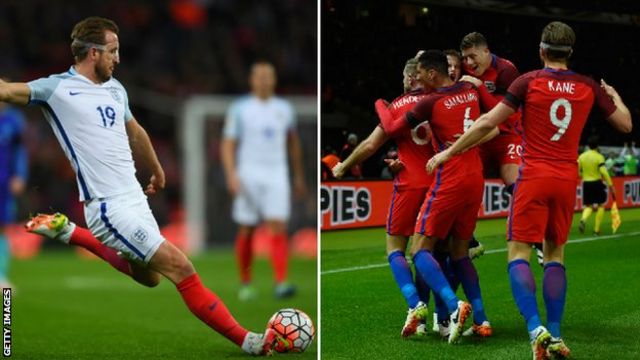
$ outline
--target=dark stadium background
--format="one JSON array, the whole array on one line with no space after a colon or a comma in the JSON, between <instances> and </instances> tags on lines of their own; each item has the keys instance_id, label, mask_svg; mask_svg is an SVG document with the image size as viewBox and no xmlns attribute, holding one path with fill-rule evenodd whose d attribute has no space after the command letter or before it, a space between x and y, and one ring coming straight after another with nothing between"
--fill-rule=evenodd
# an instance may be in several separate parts
<instances>
[{"instance_id":1,"label":"dark stadium background","mask_svg":"<svg viewBox=\"0 0 640 360\"><path fill-rule=\"evenodd\" d=\"M339 152L349 133L356 133L362 141L378 123L372 104L379 97L390 101L402 93L402 69L405 61L420 49L434 48L439 49L458 48L461 38L469 32L478 31L484 34L492 52L513 62L521 73L542 67L538 56L538 45L542 28L552 20L564 21L573 27L577 38L571 69L597 79L604 78L618 90L636 120L640 115L640 94L637 90L640 59L640 3L636 1L493 1L489 0L467 1L462 0L440 1L372 1L368 0L350 1L323 0L321 11L321 150L331 147ZM596 110L592 113L583 133L582 145L590 134L598 134L602 145L622 146L625 141L637 140L640 129L636 127L631 135L623 135L614 131ZM364 177L380 176L381 162L389 144L363 164Z\"/></svg>"},{"instance_id":2,"label":"dark stadium background","mask_svg":"<svg viewBox=\"0 0 640 360\"><path fill-rule=\"evenodd\" d=\"M148 131L166 173L167 181L166 191L149 199L160 226L180 217L183 202L182 183L187 174L182 173L179 113L183 101L192 94L216 94L239 95L248 91L247 80L249 66L255 59L267 59L275 64L279 78L278 93L282 95L316 95L317 88L317 6L304 1L163 0L93 1L3 0L0 4L0 76L23 82L67 70L73 61L70 51L70 33L74 24L85 17L95 15L114 19L120 27L121 64L115 69L115 76L127 89L133 114ZM74 175L50 128L37 107L25 109L28 118L27 141L30 161L30 177L26 194L20 198L19 219L26 219L29 214L38 211L61 211L82 225L84 216L78 200ZM309 193L306 204L297 204L291 231L316 224L315 196L316 172L314 161L317 157L316 124L308 125L302 133ZM224 210L227 226L209 237L209 242L228 244L233 240L233 226ZM224 195L224 179L208 176L208 186L218 186ZM209 149L210 161L219 163L217 149ZM139 171L138 178L146 184L149 175ZM57 246L57 242L45 242L45 246Z\"/></svg>"}]
</instances>

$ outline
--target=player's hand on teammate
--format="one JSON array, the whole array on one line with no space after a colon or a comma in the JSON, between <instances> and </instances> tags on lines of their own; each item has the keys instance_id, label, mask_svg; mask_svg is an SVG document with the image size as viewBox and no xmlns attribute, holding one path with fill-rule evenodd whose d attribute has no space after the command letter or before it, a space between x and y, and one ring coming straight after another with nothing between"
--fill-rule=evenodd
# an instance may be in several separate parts
<instances>
[{"instance_id":1,"label":"player's hand on teammate","mask_svg":"<svg viewBox=\"0 0 640 360\"><path fill-rule=\"evenodd\" d=\"M472 84L476 87L479 87L483 85L483 81L475 77L468 75L464 75L458 80L460 81L464 81L468 82Z\"/></svg>"},{"instance_id":2,"label":"player's hand on teammate","mask_svg":"<svg viewBox=\"0 0 640 360\"><path fill-rule=\"evenodd\" d=\"M160 171L157 171L151 176L150 181L145 190L145 194L150 195L154 195L165 187L165 177L164 173L161 169Z\"/></svg>"},{"instance_id":3,"label":"player's hand on teammate","mask_svg":"<svg viewBox=\"0 0 640 360\"><path fill-rule=\"evenodd\" d=\"M428 162L426 166L426 171L430 174L434 172L436 168L448 161L451 157L451 155L449 149L447 149L433 156Z\"/></svg>"},{"instance_id":4,"label":"player's hand on teammate","mask_svg":"<svg viewBox=\"0 0 640 360\"><path fill-rule=\"evenodd\" d=\"M401 171L404 167L404 163L398 159L384 159L384 161L387 165L392 173L395 175Z\"/></svg>"},{"instance_id":5,"label":"player's hand on teammate","mask_svg":"<svg viewBox=\"0 0 640 360\"><path fill-rule=\"evenodd\" d=\"M332 173L333 175L336 179L340 179L344 176L345 170L343 166L342 167L342 162L338 162L332 169Z\"/></svg>"}]
</instances>

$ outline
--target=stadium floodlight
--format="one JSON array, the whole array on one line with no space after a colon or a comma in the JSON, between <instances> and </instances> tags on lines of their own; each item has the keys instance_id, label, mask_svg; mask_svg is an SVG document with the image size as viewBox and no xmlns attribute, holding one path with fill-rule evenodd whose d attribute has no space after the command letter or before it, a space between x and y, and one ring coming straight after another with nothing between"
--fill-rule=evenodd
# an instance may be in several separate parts
<instances>
[{"instance_id":1,"label":"stadium floodlight","mask_svg":"<svg viewBox=\"0 0 640 360\"><path fill-rule=\"evenodd\" d=\"M206 129L208 121L214 121L223 122L226 111L237 96L196 95L187 99L183 105L181 116L180 137L182 141L183 189L183 195L186 210L187 238L189 248L192 253L197 253L203 249L207 238L206 223L207 192L206 185L207 167L206 154L207 148ZM298 124L312 126L317 125L317 96L286 96L285 99L291 102L295 110Z\"/></svg>"}]
</instances>

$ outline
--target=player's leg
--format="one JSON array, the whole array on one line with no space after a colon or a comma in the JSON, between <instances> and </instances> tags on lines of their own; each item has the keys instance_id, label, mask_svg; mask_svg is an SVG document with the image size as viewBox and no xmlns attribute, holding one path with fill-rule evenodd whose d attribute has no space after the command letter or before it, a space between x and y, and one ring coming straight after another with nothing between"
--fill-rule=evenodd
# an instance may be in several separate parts
<instances>
[{"instance_id":1,"label":"player's leg","mask_svg":"<svg viewBox=\"0 0 640 360\"><path fill-rule=\"evenodd\" d=\"M405 252L407 244L407 238L403 236L393 235L387 234L386 245L389 265L395 281L408 306L408 311L406 320L400 335L406 337L415 334L420 323L426 319L428 313L426 304L422 302L418 294L417 288L414 282L413 275L405 256Z\"/></svg>"},{"instance_id":2,"label":"player's leg","mask_svg":"<svg viewBox=\"0 0 640 360\"><path fill-rule=\"evenodd\" d=\"M529 263L532 242L541 242L545 237L545 231L549 214L547 206L548 196L547 192L549 185L544 183L545 178L541 180L535 180L517 181L515 188L507 228L508 236L508 273L513 297L518 308L525 321L531 344L534 359L544 359L546 355L546 350L551 339L551 335L541 322L536 301L536 284Z\"/></svg>"},{"instance_id":3,"label":"player's leg","mask_svg":"<svg viewBox=\"0 0 640 360\"><path fill-rule=\"evenodd\" d=\"M596 235L600 235L601 231L601 229L600 229L602 221L604 217L605 209L604 203L600 204L593 206L597 209L595 218L594 233Z\"/></svg>"},{"instance_id":4,"label":"player's leg","mask_svg":"<svg viewBox=\"0 0 640 360\"><path fill-rule=\"evenodd\" d=\"M499 170L501 179L502 179L508 192L512 194L514 185L518 177L519 164L511 163L507 163L501 165Z\"/></svg>"},{"instance_id":5,"label":"player's leg","mask_svg":"<svg viewBox=\"0 0 640 360\"><path fill-rule=\"evenodd\" d=\"M570 350L564 343L561 336L560 328L565 306L567 286L567 281L564 263L564 248L567 241L573 215L574 193L575 183L571 181L556 182L554 187L557 191L554 204L550 208L550 223L548 227L546 239L544 244L545 262L543 282L543 296L547 312L547 326L552 337L551 343L547 350L552 359L564 359L570 355Z\"/></svg>"},{"instance_id":6,"label":"player's leg","mask_svg":"<svg viewBox=\"0 0 640 360\"><path fill-rule=\"evenodd\" d=\"M459 300L449 285L438 263L432 255L432 251L438 239L432 236L425 236L419 233L414 235L415 243L413 247L414 254L413 259L414 264L430 288L442 299L446 306L449 314L450 326L449 343L455 343L460 337L465 323L472 310L470 304Z\"/></svg>"},{"instance_id":7,"label":"player's leg","mask_svg":"<svg viewBox=\"0 0 640 360\"><path fill-rule=\"evenodd\" d=\"M122 273L131 277L140 284L150 287L157 286L161 278L159 274L152 272L148 269L141 267L134 262L129 262L126 258L122 257L118 254L118 250L108 247L101 242L87 229L78 226L74 223L69 221L65 214L56 213L51 215L47 214L40 214L32 218L26 225L27 231L58 240L66 244L78 246L84 248L105 261L115 269Z\"/></svg>"},{"instance_id":8,"label":"player's leg","mask_svg":"<svg viewBox=\"0 0 640 360\"><path fill-rule=\"evenodd\" d=\"M289 258L287 230L286 225L290 217L290 209L291 205L290 200L290 187L286 174L275 174L263 180L262 185L254 196L259 212L265 220L270 229L271 243L272 244L271 259L273 267L276 286L275 293L276 298L286 298L295 295L295 287L291 284L287 282L288 272L288 264Z\"/></svg>"},{"instance_id":9,"label":"player's leg","mask_svg":"<svg viewBox=\"0 0 640 360\"><path fill-rule=\"evenodd\" d=\"M241 179L243 185L242 191L237 194L233 201L232 208L232 218L238 227L235 243L236 256L241 284L238 294L239 299L243 302L257 298L257 291L251 282L252 278L251 268L253 263L253 249L252 245L255 229L260 220L258 207L256 198L258 194L257 186L251 181L247 182L246 179Z\"/></svg>"},{"instance_id":10,"label":"player's leg","mask_svg":"<svg viewBox=\"0 0 640 360\"><path fill-rule=\"evenodd\" d=\"M469 244L476 226L477 218L477 210L481 205L484 188L482 178L478 177L471 185L466 187L464 202L457 213L451 232L452 237L451 248L451 263L456 277L460 282L467 298L473 308L473 312L474 324L471 330L480 336L487 337L492 335L492 329L485 313L480 286L478 274L468 254Z\"/></svg>"},{"instance_id":11,"label":"player's leg","mask_svg":"<svg viewBox=\"0 0 640 360\"><path fill-rule=\"evenodd\" d=\"M415 282L410 266L405 258L409 235L413 232L416 214L419 212L426 189L418 190L400 190L394 188L388 213L386 228L386 249L388 262L395 281L408 306L407 318L400 334L405 337L418 333L418 329L425 320L428 314L426 303L418 290L421 286L423 292L426 285L417 274Z\"/></svg>"},{"instance_id":12,"label":"player's leg","mask_svg":"<svg viewBox=\"0 0 640 360\"><path fill-rule=\"evenodd\" d=\"M250 332L244 328L237 322L221 299L204 285L191 262L179 249L165 240L155 252L148 263L149 268L160 273L174 283L183 300L192 313L211 328L242 348L245 352L258 355L270 352L275 340L275 335L269 331L264 336Z\"/></svg>"},{"instance_id":13,"label":"player's leg","mask_svg":"<svg viewBox=\"0 0 640 360\"><path fill-rule=\"evenodd\" d=\"M278 298L287 298L293 296L295 293L295 287L291 284L287 282L289 253L289 248L286 225L285 221L279 220L266 220L266 224L269 230L271 241L271 261L274 271L274 279L276 284L275 295Z\"/></svg>"},{"instance_id":14,"label":"player's leg","mask_svg":"<svg viewBox=\"0 0 640 360\"><path fill-rule=\"evenodd\" d=\"M596 201L597 193L596 195L597 190L594 185L597 183L591 181L587 182L586 181L582 183L582 188L583 204L584 208L582 214L579 224L579 229L580 233L584 233L586 225L586 223L593 212L593 211L597 210L597 205L600 201Z\"/></svg>"},{"instance_id":15,"label":"player's leg","mask_svg":"<svg viewBox=\"0 0 640 360\"><path fill-rule=\"evenodd\" d=\"M238 227L235 243L235 250L241 282L241 287L238 295L240 300L247 301L255 298L258 295L255 289L251 284L251 269L253 261L253 238L255 230L255 226L239 224Z\"/></svg>"}]
</instances>

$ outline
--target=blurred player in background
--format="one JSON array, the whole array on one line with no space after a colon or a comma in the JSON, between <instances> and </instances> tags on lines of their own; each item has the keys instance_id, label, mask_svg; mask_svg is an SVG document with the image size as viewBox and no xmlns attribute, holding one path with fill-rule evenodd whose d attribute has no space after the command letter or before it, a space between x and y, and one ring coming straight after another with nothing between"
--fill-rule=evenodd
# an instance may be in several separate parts
<instances>
[{"instance_id":1,"label":"blurred player in background","mask_svg":"<svg viewBox=\"0 0 640 360\"><path fill-rule=\"evenodd\" d=\"M526 142L521 173L516 184L508 222L508 271L514 300L526 322L534 359L565 359L571 354L561 337L560 326L564 309L567 284L564 263L564 249L572 221L578 175L577 156L580 136L593 104L597 104L605 118L618 130L627 133L633 128L629 111L614 88L602 81L600 86L592 79L569 70L567 64L575 42L575 35L571 27L561 22L552 22L543 29L539 50L544 69L530 72L518 77L509 88L504 99L488 113L481 116L465 134L449 148L433 157L427 167L431 171L475 145L517 111L518 107L523 107L522 126ZM535 281L529 265L531 243L544 242L544 264L543 295L546 308L548 330L543 326L537 310Z\"/></svg>"},{"instance_id":2,"label":"blurred player in background","mask_svg":"<svg viewBox=\"0 0 640 360\"><path fill-rule=\"evenodd\" d=\"M395 280L409 307L407 318L401 334L404 338L417 332L426 333L425 327L421 324L428 315L426 303L429 299L420 296L413 279L411 270L405 256L408 240L413 233L415 221L427 191L434 178L424 171L424 166L434 152L431 142L431 134L427 122L418 124L413 128L409 128L393 137L398 147L398 160L392 164L396 171L386 228L386 245L389 264ZM403 84L405 93L387 105L394 118L403 116L428 94L422 89L416 77L418 60L413 57L406 62L403 72ZM340 179L353 167L373 155L390 137L386 134L381 126L377 126L367 138L357 146L347 158L333 168L333 173L336 178ZM425 283L419 275L415 281Z\"/></svg>"},{"instance_id":3,"label":"blurred player in background","mask_svg":"<svg viewBox=\"0 0 640 360\"><path fill-rule=\"evenodd\" d=\"M224 128L224 138L221 144L221 154L228 190L234 200L232 214L233 219L239 226L236 241L236 251L242 285L238 295L241 300L249 300L256 297L256 290L251 284L251 268L253 260L252 239L257 226L263 221L267 225L271 239L271 259L274 270L275 284L275 297L286 298L295 295L295 287L287 282L288 259L287 223L290 216L290 193L288 160L291 160L295 198L302 198L306 192L302 160L302 151L295 125L295 116L292 106L285 100L274 96L276 84L276 73L272 63L260 61L253 64L249 81L252 93L234 102L228 110Z\"/></svg>"},{"instance_id":4,"label":"blurred player in background","mask_svg":"<svg viewBox=\"0 0 640 360\"><path fill-rule=\"evenodd\" d=\"M600 226L603 219L605 210L604 206L607 201L608 194L605 187L608 187L614 201L615 201L615 191L612 181L606 168L604 156L598 150L598 144L596 136L591 136L588 141L588 145L589 149L581 154L578 158L579 172L583 182L583 207L584 207L579 225L579 232L584 233L586 222L594 210L596 211L594 231L596 235L600 235Z\"/></svg>"},{"instance_id":5,"label":"blurred player in background","mask_svg":"<svg viewBox=\"0 0 640 360\"><path fill-rule=\"evenodd\" d=\"M28 170L27 153L23 141L23 136L25 124L24 118L21 112L5 103L0 102L0 284L1 288L13 287L8 279L8 273L10 258L10 249L8 240L5 234L5 226L13 222L15 206L14 197L24 192Z\"/></svg>"},{"instance_id":6,"label":"blurred player in background","mask_svg":"<svg viewBox=\"0 0 640 360\"><path fill-rule=\"evenodd\" d=\"M247 353L258 355L270 353L278 339L271 329L265 335L248 332L233 317L220 298L203 285L191 261L175 246L163 238L148 204L145 194L152 195L164 188L165 180L164 173L146 132L131 114L126 89L111 75L120 61L119 52L118 26L111 20L98 17L89 17L76 24L71 33L71 50L76 62L66 72L26 83L12 83L0 82L0 101L21 105L32 104L39 105L76 173L80 199L84 206L85 218L91 232L78 227L61 214L36 216L27 225L27 230L54 238L66 243L83 247L95 253L114 267L144 285L154 287L159 284L161 274L173 283L190 311L210 327L242 348ZM133 155L152 173L149 183L144 191L136 179Z\"/></svg>"}]
</instances>

